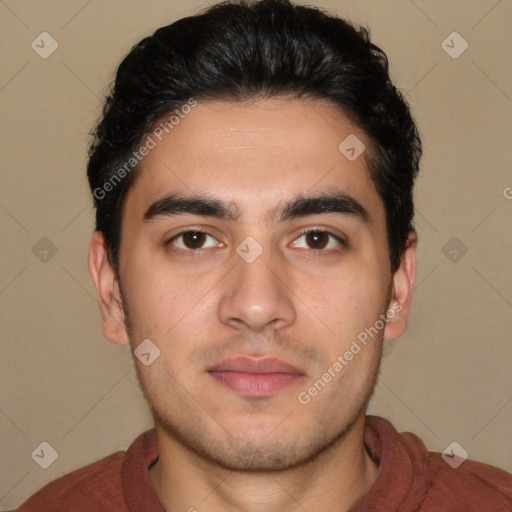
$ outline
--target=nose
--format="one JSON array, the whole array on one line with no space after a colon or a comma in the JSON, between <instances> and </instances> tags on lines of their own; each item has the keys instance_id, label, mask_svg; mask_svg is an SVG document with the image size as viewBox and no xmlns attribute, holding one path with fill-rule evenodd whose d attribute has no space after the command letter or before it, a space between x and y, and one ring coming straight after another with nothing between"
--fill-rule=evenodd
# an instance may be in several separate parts
<instances>
[{"instance_id":1,"label":"nose","mask_svg":"<svg viewBox=\"0 0 512 512\"><path fill-rule=\"evenodd\" d=\"M276 258L272 259L271 255L267 255L267 250L263 252L257 259L249 263L241 257L234 255L234 268L223 281L223 289L218 311L221 322L229 326L239 329L247 329L258 332L267 328L278 329L294 323L296 319L296 309L292 300L293 296L290 279L285 272L283 261L280 265Z\"/></svg>"}]
</instances>

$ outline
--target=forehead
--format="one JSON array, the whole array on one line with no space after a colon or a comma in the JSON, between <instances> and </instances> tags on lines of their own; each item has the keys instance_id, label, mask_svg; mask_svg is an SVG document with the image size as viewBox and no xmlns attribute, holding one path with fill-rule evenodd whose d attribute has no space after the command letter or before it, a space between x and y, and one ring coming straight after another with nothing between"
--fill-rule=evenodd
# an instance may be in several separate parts
<instances>
[{"instance_id":1,"label":"forehead","mask_svg":"<svg viewBox=\"0 0 512 512\"><path fill-rule=\"evenodd\" d=\"M365 151L355 159L350 159L339 148L346 139L352 143L370 146L364 133L333 105L324 101L280 98L252 102L200 102L185 115L177 116L171 129L150 135L156 144L140 162L137 177L128 194L125 206L125 216L142 220L146 208L154 201L172 192L187 195L209 195L218 197L237 205L242 219L253 214L268 217L268 211L273 210L279 202L298 195L326 189L338 190L355 198L365 206L372 217L384 217L382 205L370 179L365 160Z\"/></svg>"}]
</instances>

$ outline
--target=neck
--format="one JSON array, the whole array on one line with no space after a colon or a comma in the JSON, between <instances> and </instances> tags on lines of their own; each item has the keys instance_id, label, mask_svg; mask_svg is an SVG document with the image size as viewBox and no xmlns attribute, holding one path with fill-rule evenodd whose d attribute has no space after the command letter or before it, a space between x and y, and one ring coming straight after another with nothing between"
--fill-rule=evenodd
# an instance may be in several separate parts
<instances>
[{"instance_id":1,"label":"neck","mask_svg":"<svg viewBox=\"0 0 512 512\"><path fill-rule=\"evenodd\" d=\"M373 483L378 473L378 466L373 462L364 445L365 414L362 414L345 434L313 460L289 470L271 473L237 472L222 468L204 459L172 438L157 424L156 429L160 457L149 471L150 481L160 501L167 512L190 511L207 512L222 511L267 512L295 512L329 510L340 512L347 512Z\"/></svg>"}]
</instances>

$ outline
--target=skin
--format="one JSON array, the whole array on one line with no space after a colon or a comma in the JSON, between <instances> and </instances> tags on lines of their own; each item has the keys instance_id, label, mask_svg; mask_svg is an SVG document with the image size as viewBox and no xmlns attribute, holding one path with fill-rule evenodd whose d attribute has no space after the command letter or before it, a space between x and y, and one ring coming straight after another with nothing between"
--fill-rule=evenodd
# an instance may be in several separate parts
<instances>
[{"instance_id":1,"label":"skin","mask_svg":"<svg viewBox=\"0 0 512 512\"><path fill-rule=\"evenodd\" d=\"M209 511L346 511L368 490L379 472L364 446L365 410L373 392L380 363L383 339L394 340L405 331L416 271L416 236L412 232L399 269L390 274L384 207L369 177L364 155L350 162L337 148L349 134L354 134L369 147L368 138L333 105L319 100L276 98L254 102L201 102L142 160L140 173L125 202L120 253L120 284L116 279L102 234L95 231L90 242L89 267L101 309L104 337L114 343L131 343L132 349L148 337L162 352L149 367L134 358L138 376L154 416L160 459L149 471L151 482L166 511L190 510ZM292 385L266 397L249 397L220 385L205 370L226 357L240 355L274 356L299 368L305 375ZM267 214L298 194L321 192L330 189L348 193L366 208L372 225L367 227L353 215L316 214L275 223ZM223 220L187 213L143 223L142 216L151 203L170 192L213 196L236 204L241 215L238 221ZM349 347L360 332L374 324L381 314L398 303L402 310L305 406L296 399L299 393L309 388ZM300 231L306 228L328 231L348 239L348 248L325 235L326 248L318 250ZM164 244L185 229L205 229L211 234L198 243L195 256L170 249L188 250L184 236ZM264 252L250 264L240 257L235 248L248 236L254 237Z\"/></svg>"}]
</instances>

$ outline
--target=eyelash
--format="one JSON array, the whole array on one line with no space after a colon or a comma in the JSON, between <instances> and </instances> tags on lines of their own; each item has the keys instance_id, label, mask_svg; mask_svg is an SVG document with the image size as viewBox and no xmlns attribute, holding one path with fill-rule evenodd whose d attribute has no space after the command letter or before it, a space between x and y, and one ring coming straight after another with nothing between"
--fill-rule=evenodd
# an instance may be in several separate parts
<instances>
[{"instance_id":1,"label":"eyelash","mask_svg":"<svg viewBox=\"0 0 512 512\"><path fill-rule=\"evenodd\" d=\"M172 242L179 238L179 237L188 233L202 233L211 237L216 238L210 233L201 229L190 229L181 232L173 236L172 238L165 242L165 246L171 246L171 252L184 254L190 256L196 256L200 254L202 250L201 248L195 249L180 249L173 246ZM315 232L316 233L325 234L335 239L344 249L348 248L347 242L342 238L329 231L316 228L303 229L300 234L294 241L309 233ZM309 249L314 253L322 257L330 256L335 253L340 253L343 249L331 249L327 250L323 249Z\"/></svg>"},{"instance_id":2,"label":"eyelash","mask_svg":"<svg viewBox=\"0 0 512 512\"><path fill-rule=\"evenodd\" d=\"M348 248L347 242L342 238L327 230L322 229L318 228L307 228L302 230L299 236L295 240L299 239L305 235L311 233L315 233L324 234L330 237L338 242L343 249L339 247L334 249L308 249L310 252L321 257L326 257L331 256L340 252L344 249Z\"/></svg>"}]
</instances>

